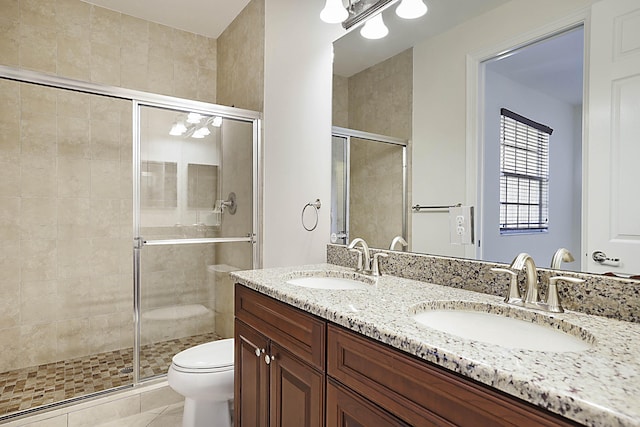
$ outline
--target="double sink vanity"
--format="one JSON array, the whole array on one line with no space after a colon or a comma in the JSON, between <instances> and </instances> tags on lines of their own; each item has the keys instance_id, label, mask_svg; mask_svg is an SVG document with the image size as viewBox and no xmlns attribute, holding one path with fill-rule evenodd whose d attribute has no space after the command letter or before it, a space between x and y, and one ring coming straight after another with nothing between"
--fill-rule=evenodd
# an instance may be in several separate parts
<instances>
[{"instance_id":1,"label":"double sink vanity","mask_svg":"<svg viewBox=\"0 0 640 427\"><path fill-rule=\"evenodd\" d=\"M362 274L337 263L231 273L236 283L236 346L235 417L239 426L297 425L310 426L537 425L640 426L640 324L572 311L551 313L505 303L504 297L384 274L376 276ZM502 294L508 289L500 283Z\"/></svg>"}]
</instances>

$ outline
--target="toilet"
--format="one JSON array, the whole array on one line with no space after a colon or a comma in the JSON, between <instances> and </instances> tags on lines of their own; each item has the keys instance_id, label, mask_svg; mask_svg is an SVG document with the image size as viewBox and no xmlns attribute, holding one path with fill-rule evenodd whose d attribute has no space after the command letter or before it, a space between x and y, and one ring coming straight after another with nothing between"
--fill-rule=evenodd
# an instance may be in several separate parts
<instances>
[{"instance_id":1,"label":"toilet","mask_svg":"<svg viewBox=\"0 0 640 427\"><path fill-rule=\"evenodd\" d=\"M168 373L168 384L175 391L185 397L183 420L183 427L231 427L231 417L229 407L229 401L233 398L234 388L234 339L230 338L206 343L184 350L173 357Z\"/></svg>"}]
</instances>

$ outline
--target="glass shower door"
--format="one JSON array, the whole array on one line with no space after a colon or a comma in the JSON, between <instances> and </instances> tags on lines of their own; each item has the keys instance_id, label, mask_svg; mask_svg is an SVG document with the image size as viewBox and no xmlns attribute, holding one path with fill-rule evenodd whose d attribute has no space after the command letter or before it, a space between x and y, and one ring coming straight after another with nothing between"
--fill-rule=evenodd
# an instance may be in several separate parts
<instances>
[{"instance_id":1,"label":"glass shower door","mask_svg":"<svg viewBox=\"0 0 640 427\"><path fill-rule=\"evenodd\" d=\"M139 105L140 146L137 179L138 188L136 213L137 245L138 310L140 330L138 337L140 380L165 374L175 354L193 345L233 336L233 284L227 274L232 271L252 268L254 264L254 153L253 122L231 119L204 111L188 111L145 105Z\"/></svg>"}]
</instances>

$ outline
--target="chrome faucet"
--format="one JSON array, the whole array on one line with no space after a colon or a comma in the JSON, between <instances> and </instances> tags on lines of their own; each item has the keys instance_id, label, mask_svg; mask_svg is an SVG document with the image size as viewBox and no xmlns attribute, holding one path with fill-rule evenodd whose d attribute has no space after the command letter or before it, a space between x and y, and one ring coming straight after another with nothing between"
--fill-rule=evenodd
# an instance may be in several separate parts
<instances>
[{"instance_id":1,"label":"chrome faucet","mask_svg":"<svg viewBox=\"0 0 640 427\"><path fill-rule=\"evenodd\" d=\"M534 309L541 302L539 294L539 288L536 265L533 259L528 253L520 253L515 257L510 266L510 269L517 271L521 271L524 267L526 275L525 285L526 289L524 301L523 300L525 306L533 306Z\"/></svg>"},{"instance_id":2,"label":"chrome faucet","mask_svg":"<svg viewBox=\"0 0 640 427\"><path fill-rule=\"evenodd\" d=\"M361 238L355 238L350 243L347 248L350 252L354 252L359 254L358 259L358 263L355 271L362 272L367 273L367 274L371 272L371 257L370 250L365 240ZM360 244L362 251L359 250L355 247Z\"/></svg>"},{"instance_id":3,"label":"chrome faucet","mask_svg":"<svg viewBox=\"0 0 640 427\"><path fill-rule=\"evenodd\" d=\"M553 255L550 267L552 269L560 269L562 262L571 262L575 261L573 256L568 249L564 248L559 248Z\"/></svg>"},{"instance_id":4,"label":"chrome faucet","mask_svg":"<svg viewBox=\"0 0 640 427\"><path fill-rule=\"evenodd\" d=\"M404 251L404 248L408 247L408 243L406 241L402 236L398 235L399 236L395 236L390 245L389 250L394 251L392 250L396 250L395 247L398 243L401 244L401 250Z\"/></svg>"},{"instance_id":5,"label":"chrome faucet","mask_svg":"<svg viewBox=\"0 0 640 427\"><path fill-rule=\"evenodd\" d=\"M509 269L497 268L492 268L491 271L508 273L510 277L509 295L504 300L509 304L531 308L540 309L551 312L558 313L564 312L560 299L558 291L557 282L562 281L570 283L581 283L585 280L571 277L559 276L550 278L546 302L541 301L539 293L539 286L536 267L533 259L528 253L520 253L512 262ZM520 298L520 293L517 282L517 272L525 268L526 277L525 281L526 291L524 299ZM563 256L562 252L559 257Z\"/></svg>"}]
</instances>

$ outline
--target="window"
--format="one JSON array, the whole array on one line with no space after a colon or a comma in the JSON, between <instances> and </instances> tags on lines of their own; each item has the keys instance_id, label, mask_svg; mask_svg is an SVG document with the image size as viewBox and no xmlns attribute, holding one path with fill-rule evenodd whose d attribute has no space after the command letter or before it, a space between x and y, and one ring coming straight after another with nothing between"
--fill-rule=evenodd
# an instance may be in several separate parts
<instances>
[{"instance_id":1,"label":"window","mask_svg":"<svg viewBox=\"0 0 640 427\"><path fill-rule=\"evenodd\" d=\"M500 234L548 231L548 193L549 171L549 138L553 130L547 126L537 123L504 108L501 110L500 185Z\"/></svg>"}]
</instances>

